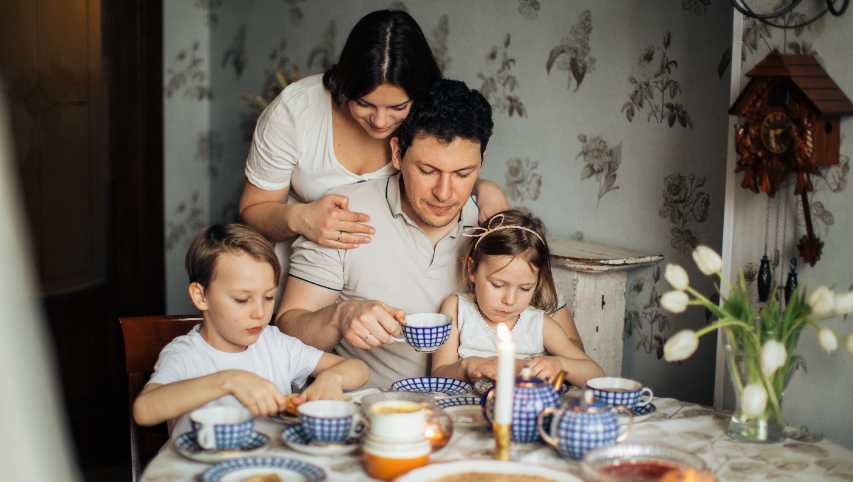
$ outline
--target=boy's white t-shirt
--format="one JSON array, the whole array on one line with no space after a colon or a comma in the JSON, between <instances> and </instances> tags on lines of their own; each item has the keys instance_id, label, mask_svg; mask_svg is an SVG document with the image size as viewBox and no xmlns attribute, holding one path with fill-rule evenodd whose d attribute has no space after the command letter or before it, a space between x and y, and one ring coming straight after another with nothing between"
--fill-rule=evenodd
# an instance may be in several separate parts
<instances>
[{"instance_id":1,"label":"boy's white t-shirt","mask_svg":"<svg viewBox=\"0 0 853 482\"><path fill-rule=\"evenodd\" d=\"M291 393L291 382L300 387L304 385L308 377L314 370L324 352L311 346L306 345L296 338L283 334L276 326L268 326L264 329L256 342L240 353L228 353L220 351L210 346L199 333L201 323L192 329L190 333L176 338L163 349L155 366L155 371L148 383L167 384L208 375L222 371L235 369L248 371L274 383L284 395ZM191 430L188 413L169 422L170 439L174 440L180 435ZM208 403L199 408L219 406L243 406L232 394Z\"/></svg>"}]
</instances>

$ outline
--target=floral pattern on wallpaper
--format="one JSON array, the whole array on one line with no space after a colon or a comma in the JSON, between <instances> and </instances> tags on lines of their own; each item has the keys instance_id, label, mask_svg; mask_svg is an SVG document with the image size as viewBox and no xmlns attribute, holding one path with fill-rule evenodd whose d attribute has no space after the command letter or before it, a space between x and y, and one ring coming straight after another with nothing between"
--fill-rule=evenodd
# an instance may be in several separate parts
<instances>
[{"instance_id":1,"label":"floral pattern on wallpaper","mask_svg":"<svg viewBox=\"0 0 853 482\"><path fill-rule=\"evenodd\" d=\"M701 190L707 180L703 177L698 178L691 173L687 177L679 173L672 173L664 179L663 204L658 213L660 218L667 218L676 226L671 229L671 245L681 256L687 256L701 243L691 227L695 224L705 222L709 216L710 199L709 194Z\"/></svg>"},{"instance_id":2,"label":"floral pattern on wallpaper","mask_svg":"<svg viewBox=\"0 0 853 482\"><path fill-rule=\"evenodd\" d=\"M834 224L835 217L827 208L825 203L827 196L843 192L847 187L850 168L850 161L849 156L841 154L838 164L821 169L822 176L812 176L812 181L814 188L813 192L808 196L813 227L816 236L826 242L829 232L829 227ZM805 232L805 223L803 215L802 198L796 195L797 227Z\"/></svg>"},{"instance_id":3,"label":"floral pattern on wallpaper","mask_svg":"<svg viewBox=\"0 0 853 482\"><path fill-rule=\"evenodd\" d=\"M579 89L581 83L587 74L594 71L596 58L590 55L591 50L589 39L592 29L592 15L590 10L584 10L579 17L578 23L572 26L568 37L562 37L560 44L552 48L546 62L546 73L550 74L551 68L556 64L557 69L568 73L568 80L567 89L571 89L573 79L575 83L575 92Z\"/></svg>"},{"instance_id":4,"label":"floral pattern on wallpaper","mask_svg":"<svg viewBox=\"0 0 853 482\"><path fill-rule=\"evenodd\" d=\"M497 112L504 113L511 117L515 114L521 117L527 117L527 112L519 96L514 94L519 85L518 79L511 72L512 66L516 63L515 59L509 56L508 50L511 43L511 37L508 32L500 46L493 46L486 57L486 64L490 66L497 64L497 68L485 73L478 73L478 76L483 82L479 90Z\"/></svg>"},{"instance_id":5,"label":"floral pattern on wallpaper","mask_svg":"<svg viewBox=\"0 0 853 482\"><path fill-rule=\"evenodd\" d=\"M449 50L447 46L447 40L449 33L449 16L445 14L440 17L438 25L431 31L432 39L429 43L433 54L440 70L444 74L447 70L452 60L449 54Z\"/></svg>"},{"instance_id":6,"label":"floral pattern on wallpaper","mask_svg":"<svg viewBox=\"0 0 853 482\"><path fill-rule=\"evenodd\" d=\"M648 105L650 109L647 118L647 122L654 118L659 124L666 121L671 129L677 121L683 128L690 127L693 131L693 123L690 116L682 104L674 101L675 97L683 92L681 84L673 78L674 70L678 68L678 64L676 60L669 57L668 50L672 41L672 33L668 30L664 36L660 47L649 45L639 57L638 64L640 74L639 79L631 75L628 80L634 89L629 96L629 101L623 104L622 110L629 122L633 121L634 116ZM670 102L665 101L668 95Z\"/></svg>"},{"instance_id":7,"label":"floral pattern on wallpaper","mask_svg":"<svg viewBox=\"0 0 853 482\"><path fill-rule=\"evenodd\" d=\"M199 56L200 43L196 40L190 49L182 49L176 56L172 63L173 67L167 68L165 72L166 82L164 89L164 94L168 100L177 94L182 93L183 97L201 101L212 99L212 91L207 84L207 74L203 68L205 60Z\"/></svg>"},{"instance_id":8,"label":"floral pattern on wallpaper","mask_svg":"<svg viewBox=\"0 0 853 482\"><path fill-rule=\"evenodd\" d=\"M636 348L637 352L641 349L647 354L655 354L659 361L663 356L663 347L668 338L664 333L670 328L670 321L665 311L661 309L661 295L656 284L661 280L661 270L658 265L651 269L651 278L637 278L630 290L638 297L649 286L649 298L640 310L627 310L624 322L623 337L625 339L632 337L636 331L639 338ZM664 286L662 290L667 291L669 286Z\"/></svg>"},{"instance_id":9,"label":"floral pattern on wallpaper","mask_svg":"<svg viewBox=\"0 0 853 482\"><path fill-rule=\"evenodd\" d=\"M524 17L524 18L532 20L537 18L538 12L541 7L539 0L518 0L518 13Z\"/></svg>"},{"instance_id":10,"label":"floral pattern on wallpaper","mask_svg":"<svg viewBox=\"0 0 853 482\"><path fill-rule=\"evenodd\" d=\"M535 171L538 167L538 161L532 161L528 158L523 159L519 158L512 158L507 161L507 166L505 176L506 183L504 187L504 191L509 199L516 202L522 202L528 199L533 200L537 200L540 196L542 181L541 176Z\"/></svg>"},{"instance_id":11,"label":"floral pattern on wallpaper","mask_svg":"<svg viewBox=\"0 0 853 482\"><path fill-rule=\"evenodd\" d=\"M327 28L320 41L316 44L315 48L310 51L307 63L309 69L315 69L324 72L330 68L337 61L337 52L335 51L336 31L336 21L333 19L329 21Z\"/></svg>"},{"instance_id":12,"label":"floral pattern on wallpaper","mask_svg":"<svg viewBox=\"0 0 853 482\"><path fill-rule=\"evenodd\" d=\"M707 8L710 4L712 0L682 0L682 8L691 14L689 15L703 16L707 14Z\"/></svg>"},{"instance_id":13,"label":"floral pattern on wallpaper","mask_svg":"<svg viewBox=\"0 0 853 482\"><path fill-rule=\"evenodd\" d=\"M304 11L297 5L307 0L282 0L284 4L291 6L288 11L288 19L290 23L296 26L301 26L304 19Z\"/></svg>"},{"instance_id":14,"label":"floral pattern on wallpaper","mask_svg":"<svg viewBox=\"0 0 853 482\"><path fill-rule=\"evenodd\" d=\"M206 165L212 179L218 177L217 163L222 160L224 148L219 132L213 130L203 132L199 132L196 145L195 160Z\"/></svg>"},{"instance_id":15,"label":"floral pattern on wallpaper","mask_svg":"<svg viewBox=\"0 0 853 482\"><path fill-rule=\"evenodd\" d=\"M168 217L166 224L166 248L167 252L171 252L182 243L192 237L200 228L204 226L206 217L200 201L200 193L194 192L189 200L182 201L178 206Z\"/></svg>"},{"instance_id":16,"label":"floral pattern on wallpaper","mask_svg":"<svg viewBox=\"0 0 853 482\"><path fill-rule=\"evenodd\" d=\"M599 186L597 207L602 197L609 192L620 188L615 185L617 175L617 171L621 164L622 142L611 148L600 136L589 138L583 134L579 134L578 139L582 144L582 149L575 158L581 159L585 164L581 172L581 181L594 177Z\"/></svg>"},{"instance_id":17,"label":"floral pattern on wallpaper","mask_svg":"<svg viewBox=\"0 0 853 482\"><path fill-rule=\"evenodd\" d=\"M237 80L239 80L248 63L248 57L246 51L246 24L241 24L230 46L224 53L222 63L222 69L233 68L236 75Z\"/></svg>"},{"instance_id":18,"label":"floral pattern on wallpaper","mask_svg":"<svg viewBox=\"0 0 853 482\"><path fill-rule=\"evenodd\" d=\"M218 8L222 6L222 0L195 0L194 7L202 10L206 18L206 21L209 26L214 27L219 23L219 17L216 11Z\"/></svg>"},{"instance_id":19,"label":"floral pattern on wallpaper","mask_svg":"<svg viewBox=\"0 0 853 482\"><path fill-rule=\"evenodd\" d=\"M744 17L741 52L741 62L745 62L748 55L766 49L765 55L773 50L778 50L782 53L805 54L814 55L819 64L825 66L824 62L817 51L813 50L811 43L805 40L797 41L796 38L801 37L806 30L811 30L811 25L803 25L808 19L805 14L795 11L791 11L773 20L774 23L792 28L781 29L772 27L756 19L749 17ZM787 2L780 2L771 11L778 11L787 6ZM788 36L789 31L793 32L795 38L789 41ZM781 35L781 43L776 43L779 37ZM777 37L773 39L774 31Z\"/></svg>"}]
</instances>

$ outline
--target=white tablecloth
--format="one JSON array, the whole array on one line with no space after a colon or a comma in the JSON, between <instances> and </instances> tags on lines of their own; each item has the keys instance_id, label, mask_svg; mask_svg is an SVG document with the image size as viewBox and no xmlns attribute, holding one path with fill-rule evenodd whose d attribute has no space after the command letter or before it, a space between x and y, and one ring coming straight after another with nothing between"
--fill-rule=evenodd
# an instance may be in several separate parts
<instances>
[{"instance_id":1,"label":"white tablecloth","mask_svg":"<svg viewBox=\"0 0 853 482\"><path fill-rule=\"evenodd\" d=\"M658 409L651 416L636 424L626 442L653 442L670 446L696 454L705 460L710 470L722 481L756 481L760 480L789 481L853 481L853 452L816 435L789 428L788 439L780 443L765 445L740 443L726 436L726 429L732 413L671 399L656 398L653 402ZM270 448L258 455L299 459L323 468L329 481L356 482L374 482L363 471L360 453L330 457L311 456L290 450L279 437L284 425L269 419L259 419L255 428L271 437ZM430 456L431 462L465 459L488 459L492 457L494 442L489 429L469 429L457 427L448 445ZM147 467L141 479L145 482L167 482L193 480L211 465L185 459L170 443ZM512 445L511 458L519 461L553 467L580 475L580 464L563 458L550 445ZM578 397L580 392L572 390L563 399ZM357 399L371 391L353 392L353 397Z\"/></svg>"}]
</instances>

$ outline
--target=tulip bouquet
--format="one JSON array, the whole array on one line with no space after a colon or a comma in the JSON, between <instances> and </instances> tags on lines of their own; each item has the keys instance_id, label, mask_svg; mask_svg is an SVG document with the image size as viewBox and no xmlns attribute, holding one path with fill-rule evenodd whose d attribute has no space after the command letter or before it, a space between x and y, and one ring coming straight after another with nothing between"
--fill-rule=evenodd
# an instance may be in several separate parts
<instances>
[{"instance_id":1,"label":"tulip bouquet","mask_svg":"<svg viewBox=\"0 0 853 482\"><path fill-rule=\"evenodd\" d=\"M661 297L661 306L674 313L681 313L690 305L703 306L717 316L717 320L698 331L682 330L670 338L664 346L664 358L668 361L685 360L697 350L699 337L720 328L727 330L729 340L728 359L733 383L738 395L738 406L729 425L728 435L739 440L766 443L784 439L784 424L781 408L782 392L799 358L793 354L803 328L810 326L818 330L818 341L829 353L837 349L840 335L820 325L834 311L837 315L853 312L853 291L837 296L827 287L820 287L808 294L803 286L797 286L783 312L773 296L768 303L757 315L750 306L744 275L740 273L739 286L734 287L721 275L722 259L710 247L700 246L693 251L693 258L701 272L706 275L717 275L728 288L729 296L718 305L690 287L687 272L679 265L667 264L664 277L674 289ZM844 338L847 349L853 353L853 334Z\"/></svg>"}]
</instances>

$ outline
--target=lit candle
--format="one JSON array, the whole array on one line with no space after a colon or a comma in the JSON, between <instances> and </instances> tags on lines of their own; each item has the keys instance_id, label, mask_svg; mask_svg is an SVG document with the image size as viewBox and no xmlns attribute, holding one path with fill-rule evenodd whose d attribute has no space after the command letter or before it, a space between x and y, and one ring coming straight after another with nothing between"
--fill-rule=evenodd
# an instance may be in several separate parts
<instances>
[{"instance_id":1,"label":"lit candle","mask_svg":"<svg viewBox=\"0 0 853 482\"><path fill-rule=\"evenodd\" d=\"M511 424L512 420L512 412L514 395L515 375L515 359L516 347L512 340L510 332L504 323L498 323L497 332L500 342L497 347L498 357L498 374L495 387L496 397L494 412L494 423L504 425Z\"/></svg>"}]
</instances>

